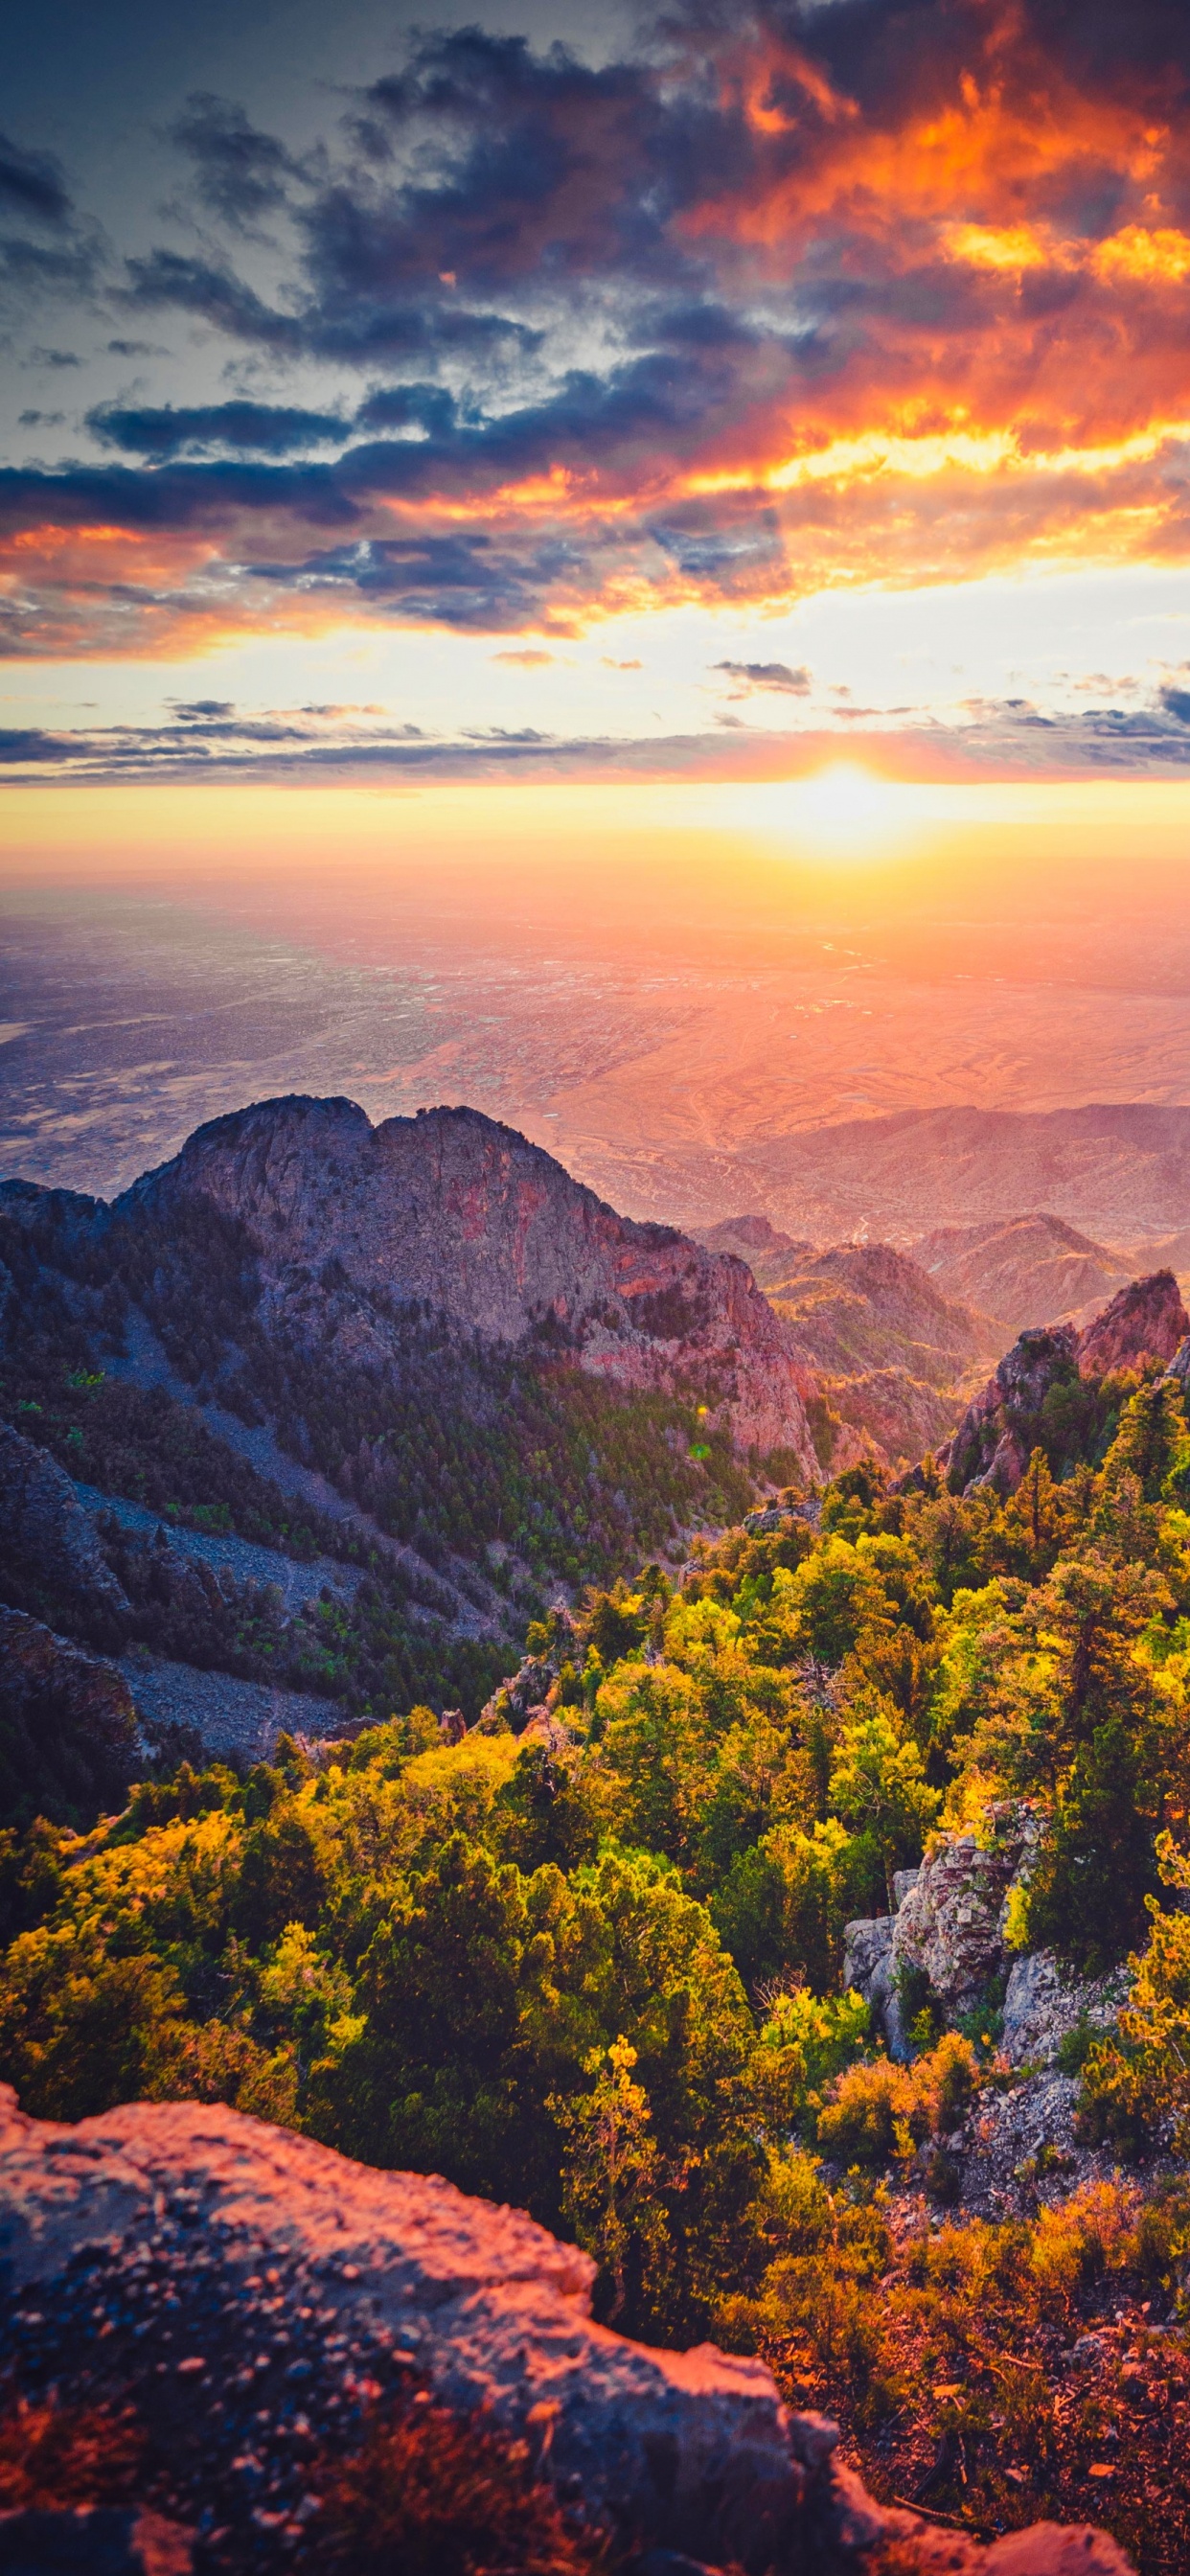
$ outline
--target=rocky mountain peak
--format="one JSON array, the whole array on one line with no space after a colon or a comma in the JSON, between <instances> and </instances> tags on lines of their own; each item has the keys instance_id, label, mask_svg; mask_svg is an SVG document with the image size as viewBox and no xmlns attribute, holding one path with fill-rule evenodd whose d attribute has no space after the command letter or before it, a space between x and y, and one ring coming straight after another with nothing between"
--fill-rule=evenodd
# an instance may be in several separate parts
<instances>
[{"instance_id":1,"label":"rocky mountain peak","mask_svg":"<svg viewBox=\"0 0 1190 2576\"><path fill-rule=\"evenodd\" d=\"M1101 1314L1080 1335L1078 1347L1079 1376L1089 1378L1149 1360L1171 1362L1183 1338L1190 1332L1190 1322L1174 1273L1166 1268L1121 1288Z\"/></svg>"},{"instance_id":2,"label":"rocky mountain peak","mask_svg":"<svg viewBox=\"0 0 1190 2576\"><path fill-rule=\"evenodd\" d=\"M1005 1494L1014 1491L1024 1473L1033 1440L1033 1430L1050 1387L1076 1370L1082 1380L1099 1379L1114 1370L1140 1367L1146 1362L1172 1363L1190 1326L1174 1274L1164 1269L1124 1287L1082 1332L1070 1321L1023 1332L969 1406L955 1434L938 1456L955 1491L989 1483Z\"/></svg>"},{"instance_id":3,"label":"rocky mountain peak","mask_svg":"<svg viewBox=\"0 0 1190 2576\"><path fill-rule=\"evenodd\" d=\"M264 1282L266 1315L303 1334L326 1325L319 1285L330 1275L365 1305L422 1302L488 1342L517 1346L544 1337L581 1367L627 1387L698 1385L726 1412L739 1445L792 1448L809 1478L817 1471L797 1379L794 1338L765 1301L743 1261L705 1248L668 1227L625 1220L520 1133L469 1108L438 1107L374 1126L353 1102L292 1097L255 1105L197 1130L173 1161L134 1185L113 1212L132 1224L205 1201L245 1228Z\"/></svg>"}]
</instances>

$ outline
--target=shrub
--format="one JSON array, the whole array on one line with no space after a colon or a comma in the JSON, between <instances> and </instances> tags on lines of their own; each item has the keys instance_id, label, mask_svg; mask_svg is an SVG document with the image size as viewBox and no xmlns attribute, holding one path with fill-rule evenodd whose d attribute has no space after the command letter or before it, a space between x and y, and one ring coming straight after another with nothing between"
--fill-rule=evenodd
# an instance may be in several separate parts
<instances>
[{"instance_id":1,"label":"shrub","mask_svg":"<svg viewBox=\"0 0 1190 2576\"><path fill-rule=\"evenodd\" d=\"M319 2533L319 2565L348 2571L354 2576L458 2576L581 2576L601 2561L600 2542L569 2527L550 2489L534 2479L527 2445L509 2440L475 2422L461 2422L440 2407L415 2403L409 2410L372 2428L360 2452L335 2472L325 2490Z\"/></svg>"},{"instance_id":2,"label":"shrub","mask_svg":"<svg viewBox=\"0 0 1190 2576\"><path fill-rule=\"evenodd\" d=\"M928 2116L930 2126L936 2135L945 2136L959 2125L966 2114L979 2080L978 2062L971 2041L959 2032L947 2032L929 2055L919 2059L913 2071L919 2104Z\"/></svg>"},{"instance_id":3,"label":"shrub","mask_svg":"<svg viewBox=\"0 0 1190 2576\"><path fill-rule=\"evenodd\" d=\"M818 2140L825 2153L845 2165L874 2168L886 2163L895 2154L909 2153L921 2115L919 2094L910 2071L881 2059L849 2068L834 2084L830 2100L818 2118Z\"/></svg>"}]
</instances>

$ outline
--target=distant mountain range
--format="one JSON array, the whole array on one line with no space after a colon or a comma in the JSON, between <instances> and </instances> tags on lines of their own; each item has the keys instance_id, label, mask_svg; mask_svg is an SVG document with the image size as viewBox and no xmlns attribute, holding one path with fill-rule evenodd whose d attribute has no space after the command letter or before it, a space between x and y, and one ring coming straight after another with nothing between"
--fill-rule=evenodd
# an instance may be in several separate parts
<instances>
[{"instance_id":1,"label":"distant mountain range","mask_svg":"<svg viewBox=\"0 0 1190 2576\"><path fill-rule=\"evenodd\" d=\"M763 1209L777 1227L821 1243L861 1233L908 1248L939 1227L1001 1222L1039 1208L1099 1243L1158 1245L1190 1222L1190 1107L1112 1103L1035 1113L958 1107L917 1111L799 1131L749 1147L719 1179L727 1204Z\"/></svg>"}]
</instances>

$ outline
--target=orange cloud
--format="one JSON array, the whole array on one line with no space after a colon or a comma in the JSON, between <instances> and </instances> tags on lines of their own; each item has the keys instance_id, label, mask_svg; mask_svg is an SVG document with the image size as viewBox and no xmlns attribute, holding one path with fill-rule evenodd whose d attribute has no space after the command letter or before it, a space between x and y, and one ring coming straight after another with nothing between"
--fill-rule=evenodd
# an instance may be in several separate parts
<instances>
[{"instance_id":1,"label":"orange cloud","mask_svg":"<svg viewBox=\"0 0 1190 2576\"><path fill-rule=\"evenodd\" d=\"M488 409L424 387L417 440L378 435L378 395L344 420L344 454L329 464L154 464L11 475L0 495L0 622L12 652L186 653L241 632L310 632L374 620L561 638L615 614L690 601L777 608L831 585L949 582L1028 562L1184 561L1190 550L1190 401L1185 302L1190 276L1190 116L1169 68L1122 42L1118 69L1105 71L1079 28L1026 0L968 0L810 13L793 42L757 13L719 38L694 21L664 62L628 61L583 84L564 65L539 68L554 192L454 212L461 182L444 189L441 220L422 191L417 275L450 282L451 317L499 295L488 273L505 249L516 289L557 257L553 279L609 317L610 358L580 370L568 342L515 406L502 356ZM485 90L475 186L501 160L485 147L497 109ZM177 259L192 296L231 288ZM551 657L537 646L495 656L533 668ZM482 293L467 269L474 241L483 247Z\"/></svg>"}]
</instances>

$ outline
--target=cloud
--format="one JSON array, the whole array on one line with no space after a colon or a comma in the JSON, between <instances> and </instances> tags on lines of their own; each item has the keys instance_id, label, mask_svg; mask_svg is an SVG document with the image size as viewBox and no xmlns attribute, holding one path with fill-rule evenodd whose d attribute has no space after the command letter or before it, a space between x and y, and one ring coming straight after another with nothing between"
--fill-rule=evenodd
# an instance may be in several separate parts
<instances>
[{"instance_id":1,"label":"cloud","mask_svg":"<svg viewBox=\"0 0 1190 2576\"><path fill-rule=\"evenodd\" d=\"M793 668L780 662L758 663L723 660L711 667L722 672L739 684L732 694L739 696L761 691L805 697L809 693L812 683L810 671L804 665Z\"/></svg>"},{"instance_id":2,"label":"cloud","mask_svg":"<svg viewBox=\"0 0 1190 2576\"><path fill-rule=\"evenodd\" d=\"M73 209L60 166L50 153L24 150L4 134L0 132L0 208L51 226L63 226L70 221Z\"/></svg>"},{"instance_id":3,"label":"cloud","mask_svg":"<svg viewBox=\"0 0 1190 2576\"><path fill-rule=\"evenodd\" d=\"M0 285L9 303L36 309L38 301L64 291L87 292L94 284L100 257L98 228L79 217L57 159L51 152L27 148L0 133L0 235Z\"/></svg>"},{"instance_id":4,"label":"cloud","mask_svg":"<svg viewBox=\"0 0 1190 2576\"><path fill-rule=\"evenodd\" d=\"M279 140L254 127L241 106L207 92L190 93L185 110L171 128L171 138L191 159L196 167L198 196L206 206L236 228L246 230L287 202L287 183L303 176L302 166Z\"/></svg>"},{"instance_id":5,"label":"cloud","mask_svg":"<svg viewBox=\"0 0 1190 2576\"><path fill-rule=\"evenodd\" d=\"M351 96L345 120L308 154L261 130L236 102L196 93L173 131L211 227L124 259L118 290L129 320L171 312L247 353L270 398L185 405L131 396L88 415L110 460L0 478L0 621L12 652L168 652L193 639L375 620L562 638L610 617L692 605L766 617L830 587L963 582L997 571L1094 560L1184 563L1190 551L1190 400L1185 391L1185 311L1190 282L1190 19L1181 0L1149 0L1133 14L1053 0L751 0L679 0L646 34L600 65L475 28L408 35L390 73ZM45 199L14 214L10 273L38 294L81 253L79 225L55 164L21 150L13 184ZM805 696L807 672L746 661L717 666L728 695ZM330 394L285 401L288 368L314 361ZM242 243L276 217L267 262Z\"/></svg>"},{"instance_id":6,"label":"cloud","mask_svg":"<svg viewBox=\"0 0 1190 2576\"><path fill-rule=\"evenodd\" d=\"M812 772L838 753L838 733L766 732L722 711L703 732L669 736L565 736L534 727L471 727L431 736L375 707L312 706L246 711L223 699L177 702L160 723L66 729L11 728L0 731L0 766L9 782L66 775L78 780L183 780L417 777L725 778L778 780ZM1013 777L1038 779L1153 775L1190 779L1190 712L1167 708L1164 691L1132 713L1109 706L1056 717L1024 700L987 701L971 708L961 723L943 724L913 710L861 711L866 731L848 736L848 756L865 755L882 773L913 778L985 776L991 767Z\"/></svg>"},{"instance_id":7,"label":"cloud","mask_svg":"<svg viewBox=\"0 0 1190 2576\"><path fill-rule=\"evenodd\" d=\"M222 451L238 454L283 456L333 441L342 445L346 427L342 415L240 400L209 406L159 408L106 404L87 413L87 426L101 443L156 461Z\"/></svg>"},{"instance_id":8,"label":"cloud","mask_svg":"<svg viewBox=\"0 0 1190 2576\"><path fill-rule=\"evenodd\" d=\"M498 652L490 657L496 663L534 670L551 664L558 658L548 650L536 648L525 648Z\"/></svg>"}]
</instances>

